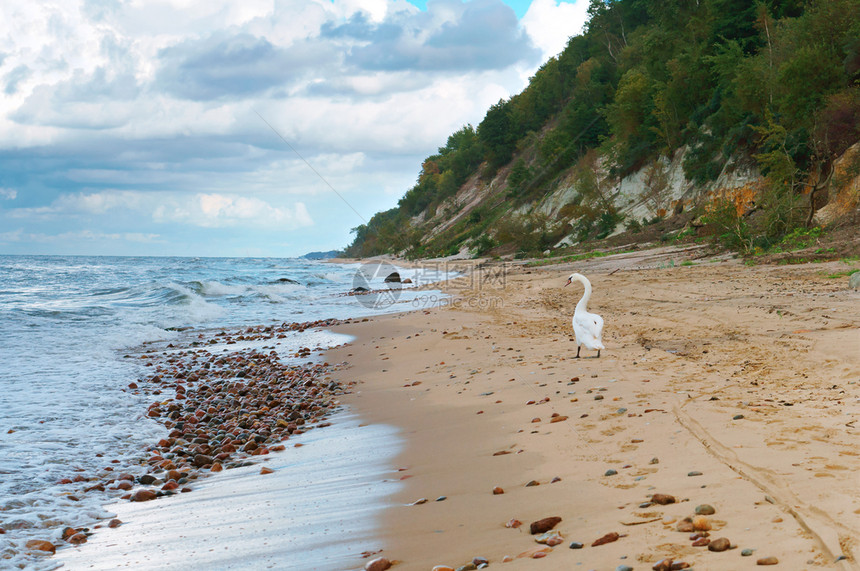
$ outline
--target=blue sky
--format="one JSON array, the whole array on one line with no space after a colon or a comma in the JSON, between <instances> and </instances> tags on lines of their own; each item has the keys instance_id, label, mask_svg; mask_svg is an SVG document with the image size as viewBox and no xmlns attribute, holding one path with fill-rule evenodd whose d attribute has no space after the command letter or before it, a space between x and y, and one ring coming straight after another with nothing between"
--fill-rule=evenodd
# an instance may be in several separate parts
<instances>
[{"instance_id":1,"label":"blue sky","mask_svg":"<svg viewBox=\"0 0 860 571\"><path fill-rule=\"evenodd\" d=\"M351 241L350 229L391 206L414 184L422 161L465 123L478 124L489 105L522 89L536 69L582 29L588 1L406 0L169 0L131 3L108 0L7 0L0 5L0 20L16 24L0 41L0 254L46 254L288 256L343 247Z\"/></svg>"}]
</instances>

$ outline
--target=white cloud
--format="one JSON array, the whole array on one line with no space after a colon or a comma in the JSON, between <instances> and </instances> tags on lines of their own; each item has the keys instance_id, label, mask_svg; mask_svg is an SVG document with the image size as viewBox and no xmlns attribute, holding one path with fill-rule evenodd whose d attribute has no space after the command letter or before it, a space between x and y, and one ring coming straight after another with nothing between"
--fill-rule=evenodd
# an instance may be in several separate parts
<instances>
[{"instance_id":1,"label":"white cloud","mask_svg":"<svg viewBox=\"0 0 860 571\"><path fill-rule=\"evenodd\" d=\"M65 232L57 234L35 233L27 233L22 229L8 232L0 233L0 243L23 242L48 243L66 243L79 240L92 241L115 241L119 240L136 243L162 243L166 242L161 235L153 233L137 233L133 232L123 233L110 233L88 230L82 230L71 232Z\"/></svg>"},{"instance_id":2,"label":"white cloud","mask_svg":"<svg viewBox=\"0 0 860 571\"><path fill-rule=\"evenodd\" d=\"M303 202L297 202L291 207L276 207L260 199L220 194L201 194L192 197L171 199L160 205L152 212L153 220L157 222L175 222L210 228L243 225L258 227L273 226L283 226L285 230L312 226L313 222Z\"/></svg>"},{"instance_id":3,"label":"white cloud","mask_svg":"<svg viewBox=\"0 0 860 571\"><path fill-rule=\"evenodd\" d=\"M557 55L565 48L570 37L580 34L587 19L588 0L576 0L572 2L566 2L562 0L533 0L527 12L521 20L521 24L535 43L542 51L544 60Z\"/></svg>"},{"instance_id":4,"label":"white cloud","mask_svg":"<svg viewBox=\"0 0 860 571\"><path fill-rule=\"evenodd\" d=\"M8 200L12 200L16 199L17 195L17 191L14 189L4 188L0 188L0 198Z\"/></svg>"}]
</instances>

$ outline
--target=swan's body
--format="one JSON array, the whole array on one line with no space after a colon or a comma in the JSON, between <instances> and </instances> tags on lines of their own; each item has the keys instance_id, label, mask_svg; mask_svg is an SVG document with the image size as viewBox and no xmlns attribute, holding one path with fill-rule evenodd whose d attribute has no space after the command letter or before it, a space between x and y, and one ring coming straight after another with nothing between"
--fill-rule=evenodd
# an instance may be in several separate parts
<instances>
[{"instance_id":1,"label":"swan's body","mask_svg":"<svg viewBox=\"0 0 860 571\"><path fill-rule=\"evenodd\" d=\"M566 286L575 281L580 281L584 287L584 294L577 304L573 316L572 323L577 345L576 359L580 357L580 350L583 345L588 349L597 350L597 357L599 358L601 349L605 348L601 339L604 322L601 316L587 311L587 304L591 296L592 288L589 280L581 274L574 273L569 276Z\"/></svg>"}]
</instances>

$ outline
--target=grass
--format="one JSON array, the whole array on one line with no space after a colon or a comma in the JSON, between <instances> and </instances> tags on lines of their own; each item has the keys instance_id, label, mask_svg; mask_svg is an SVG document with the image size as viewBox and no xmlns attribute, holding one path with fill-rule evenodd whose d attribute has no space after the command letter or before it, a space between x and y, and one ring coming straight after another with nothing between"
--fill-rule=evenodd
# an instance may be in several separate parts
<instances>
[{"instance_id":1,"label":"grass","mask_svg":"<svg viewBox=\"0 0 860 571\"><path fill-rule=\"evenodd\" d=\"M568 255L558 258L550 258L543 260L537 260L529 262L524 266L528 267L532 267L555 264L572 262L595 258L599 257L603 257L618 253L627 253L625 252L609 252L593 251L588 253Z\"/></svg>"},{"instance_id":2,"label":"grass","mask_svg":"<svg viewBox=\"0 0 860 571\"><path fill-rule=\"evenodd\" d=\"M693 266L696 264L690 260L685 260L679 265L684 266Z\"/></svg>"},{"instance_id":3,"label":"grass","mask_svg":"<svg viewBox=\"0 0 860 571\"><path fill-rule=\"evenodd\" d=\"M858 272L860 272L860 268L856 268L854 269L842 271L823 276L829 279L837 279L841 278L848 277Z\"/></svg>"}]
</instances>

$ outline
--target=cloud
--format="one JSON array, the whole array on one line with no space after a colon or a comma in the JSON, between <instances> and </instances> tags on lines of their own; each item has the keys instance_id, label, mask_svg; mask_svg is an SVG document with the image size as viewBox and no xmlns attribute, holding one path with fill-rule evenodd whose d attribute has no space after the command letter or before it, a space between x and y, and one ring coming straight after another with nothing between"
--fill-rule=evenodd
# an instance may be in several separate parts
<instances>
[{"instance_id":1,"label":"cloud","mask_svg":"<svg viewBox=\"0 0 860 571\"><path fill-rule=\"evenodd\" d=\"M255 226L281 226L286 230L312 226L313 222L303 202L297 202L291 207L275 207L260 199L219 194L197 194L192 197L172 200L158 206L153 213L153 221L164 223L175 222L210 228L235 226L245 224L251 224Z\"/></svg>"},{"instance_id":2,"label":"cloud","mask_svg":"<svg viewBox=\"0 0 860 571\"><path fill-rule=\"evenodd\" d=\"M335 56L328 45L298 42L288 47L276 46L266 38L244 33L229 35L218 33L201 40L192 39L164 49L158 55L162 66L158 73L157 85L172 95L193 100L209 100L224 97L238 97L261 93L275 87L288 88L294 85L314 68L331 62Z\"/></svg>"},{"instance_id":3,"label":"cloud","mask_svg":"<svg viewBox=\"0 0 860 571\"><path fill-rule=\"evenodd\" d=\"M34 242L39 243L63 243L80 240L93 241L115 241L119 240L136 243L163 243L167 242L159 234L130 232L122 233L110 233L88 230L83 230L56 234L36 233L25 233L23 229L0 233L0 243Z\"/></svg>"},{"instance_id":4,"label":"cloud","mask_svg":"<svg viewBox=\"0 0 860 571\"><path fill-rule=\"evenodd\" d=\"M19 65L12 70L6 75L4 93L7 95L14 95L18 90L19 84L27 79L32 75L32 71L25 65Z\"/></svg>"},{"instance_id":5,"label":"cloud","mask_svg":"<svg viewBox=\"0 0 860 571\"><path fill-rule=\"evenodd\" d=\"M532 0L528 10L522 20L522 26L542 52L544 59L557 55L565 48L570 38L581 33L583 25L587 20L588 0L577 0L570 2L551 0Z\"/></svg>"},{"instance_id":6,"label":"cloud","mask_svg":"<svg viewBox=\"0 0 860 571\"><path fill-rule=\"evenodd\" d=\"M0 188L0 199L11 200L16 199L17 195L17 191L14 189L4 188Z\"/></svg>"},{"instance_id":7,"label":"cloud","mask_svg":"<svg viewBox=\"0 0 860 571\"><path fill-rule=\"evenodd\" d=\"M519 28L517 19L512 9L499 0L473 0L469 2L458 0L437 0L428 4L426 13L395 12L379 23L370 22L363 13L354 14L346 23L335 26L329 23L322 27L321 34L325 38L350 39L354 41L345 58L346 64L367 71L457 72L504 69L517 63L538 61L539 53L528 36Z\"/></svg>"}]
</instances>

